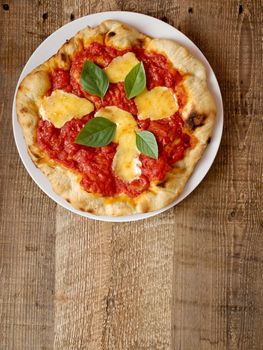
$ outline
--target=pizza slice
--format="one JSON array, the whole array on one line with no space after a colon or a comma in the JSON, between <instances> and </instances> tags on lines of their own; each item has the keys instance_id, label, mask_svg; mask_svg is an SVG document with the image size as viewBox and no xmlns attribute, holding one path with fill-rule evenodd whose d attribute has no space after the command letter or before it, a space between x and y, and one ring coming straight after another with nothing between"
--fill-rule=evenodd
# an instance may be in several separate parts
<instances>
[{"instance_id":1,"label":"pizza slice","mask_svg":"<svg viewBox=\"0 0 263 350\"><path fill-rule=\"evenodd\" d=\"M18 119L21 125L30 156L38 168L49 178L54 190L77 209L99 215L118 216L152 211L162 208L176 199L184 188L195 167L211 138L216 116L216 106L207 85L206 72L204 66L183 47L174 41L151 38L121 22L106 20L96 27L83 29L61 47L57 54L36 68L24 78L18 90L16 101Z\"/></svg>"}]
</instances>

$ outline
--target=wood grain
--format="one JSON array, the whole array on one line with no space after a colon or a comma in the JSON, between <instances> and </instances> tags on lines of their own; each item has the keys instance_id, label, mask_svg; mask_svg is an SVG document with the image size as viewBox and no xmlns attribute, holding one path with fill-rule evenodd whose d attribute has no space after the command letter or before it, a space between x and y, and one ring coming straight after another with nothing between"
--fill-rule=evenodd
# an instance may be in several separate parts
<instances>
[{"instance_id":1,"label":"wood grain","mask_svg":"<svg viewBox=\"0 0 263 350\"><path fill-rule=\"evenodd\" d=\"M189 1L155 0L129 1L115 0L99 1L61 0L57 1L1 0L0 15L1 42L0 51L0 84L3 97L0 101L0 122L2 134L0 141L1 182L0 203L1 214L0 240L0 350L56 349L120 350L173 349L190 350L194 349L209 350L263 350L262 326L263 322L263 277L262 161L263 107L262 84L263 78L262 43L263 1ZM224 101L225 125L221 147L213 166L200 186L178 206L154 218L135 223L115 224L96 222L76 216L59 207L40 191L27 174L20 160L13 140L11 122L11 110L14 89L21 70L32 52L48 35L65 23L87 14L108 10L138 11L159 18L178 28L197 44L209 60L219 80Z\"/></svg>"}]
</instances>

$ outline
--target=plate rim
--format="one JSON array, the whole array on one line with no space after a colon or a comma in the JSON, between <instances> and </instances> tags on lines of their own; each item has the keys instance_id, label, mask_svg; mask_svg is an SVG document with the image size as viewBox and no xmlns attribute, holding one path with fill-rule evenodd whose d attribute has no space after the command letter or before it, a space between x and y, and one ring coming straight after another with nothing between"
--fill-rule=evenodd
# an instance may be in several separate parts
<instances>
[{"instance_id":1,"label":"plate rim","mask_svg":"<svg viewBox=\"0 0 263 350\"><path fill-rule=\"evenodd\" d=\"M152 217L172 208L180 203L196 189L204 179L214 162L220 146L223 131L224 117L223 102L220 87L215 74L210 64L202 52L193 41L175 27L154 17L140 13L127 11L106 11L87 15L65 24L53 32L43 41L36 48L28 59L23 68L18 79L13 99L12 114L12 124L15 143L21 160L29 175L42 191L57 204L75 214L91 219L108 222L126 222L137 221ZM88 24L82 26L82 22L92 20L97 21L97 25L108 17L110 19L123 21L132 20L138 21L144 17L149 21L156 22L164 27L168 28L181 38L181 40L175 39L176 42L182 43L190 52L195 51L194 55L198 57L206 68L208 85L216 101L217 107L217 116L216 125L213 132L212 142L207 147L200 160L196 166L183 191L172 203L160 209L146 213L140 213L121 216L101 216L81 211L76 209L53 191L47 177L37 168L27 152L27 148L24 137L21 138L22 130L17 120L16 105L16 96L18 88L24 76L30 72L35 67L41 63L31 65L40 50L48 44L48 42L68 29L71 31L71 37L75 35L81 28L85 28ZM208 160L208 165L191 189L187 190L190 180L200 167L200 163L209 151L212 152ZM42 181L47 181L47 190L37 177L44 177ZM81 23L80 29L71 29L79 23ZM55 52L61 47L61 43L56 46ZM142 32L152 31L148 28L144 28ZM24 149L19 148L21 143ZM117 16L121 18L111 18ZM130 25L136 27L135 25L127 23ZM33 164L33 170L30 168ZM36 171L36 175L33 171Z\"/></svg>"}]
</instances>

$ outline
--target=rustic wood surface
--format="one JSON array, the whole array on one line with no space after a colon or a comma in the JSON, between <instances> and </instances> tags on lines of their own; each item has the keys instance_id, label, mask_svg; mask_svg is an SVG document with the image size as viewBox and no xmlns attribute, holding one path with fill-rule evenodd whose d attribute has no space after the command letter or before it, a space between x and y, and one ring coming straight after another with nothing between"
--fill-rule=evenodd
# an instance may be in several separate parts
<instances>
[{"instance_id":1,"label":"rustic wood surface","mask_svg":"<svg viewBox=\"0 0 263 350\"><path fill-rule=\"evenodd\" d=\"M243 350L263 349L263 228L262 205L263 66L262 49L263 5L262 1L156 0L125 1L119 0L91 1L71 0L46 1L20 0L1 0L0 17L1 42L0 51L0 120L1 132L0 143L1 181L0 204L1 213L0 240L0 350L70 349L149 350L159 349L204 350L234 349ZM52 32L74 18L104 10L124 10L140 12L162 19L179 29L197 44L209 60L219 80L224 101L225 125L221 147L213 166L200 186L177 207L151 219L136 223L116 224L97 222L73 215L54 203L38 188L26 172L19 158L14 142L11 123L11 109L14 90L21 70L34 49Z\"/></svg>"}]
</instances>

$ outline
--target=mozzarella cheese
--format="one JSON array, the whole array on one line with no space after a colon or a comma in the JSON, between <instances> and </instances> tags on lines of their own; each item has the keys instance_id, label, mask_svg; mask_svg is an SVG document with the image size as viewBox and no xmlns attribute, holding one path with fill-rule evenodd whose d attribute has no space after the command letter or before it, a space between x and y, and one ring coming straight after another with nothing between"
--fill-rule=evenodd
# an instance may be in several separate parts
<instances>
[{"instance_id":1,"label":"mozzarella cheese","mask_svg":"<svg viewBox=\"0 0 263 350\"><path fill-rule=\"evenodd\" d=\"M125 79L125 78L130 71L135 65L139 63L139 62L134 53L129 52L121 56L117 57L113 59L109 65L104 70L109 79L110 83L115 83L126 80Z\"/></svg>"},{"instance_id":2,"label":"mozzarella cheese","mask_svg":"<svg viewBox=\"0 0 263 350\"><path fill-rule=\"evenodd\" d=\"M166 118L172 115L178 110L178 106L176 97L170 89L166 87L156 87L149 91L147 89L135 98L135 103L137 107L138 111L138 119L145 119L149 118L152 120L156 120Z\"/></svg>"},{"instance_id":3,"label":"mozzarella cheese","mask_svg":"<svg viewBox=\"0 0 263 350\"><path fill-rule=\"evenodd\" d=\"M81 118L85 115L88 114L94 110L94 106L91 102L84 98L80 98L73 94L62 91L58 89L53 91L51 95L43 98L40 105L39 111L42 118L51 122L55 127L60 128L68 121L74 118Z\"/></svg>"},{"instance_id":4,"label":"mozzarella cheese","mask_svg":"<svg viewBox=\"0 0 263 350\"><path fill-rule=\"evenodd\" d=\"M113 161L112 166L115 173L118 177L127 182L130 182L136 178L141 174L141 163L139 160L139 152L136 146L136 136L135 131L138 129L137 124L133 117L130 113L119 108L114 106L110 106L108 107L102 108L96 112L95 117L100 116L108 119L115 123L117 126L116 132L113 141L118 143L117 149Z\"/></svg>"}]
</instances>

